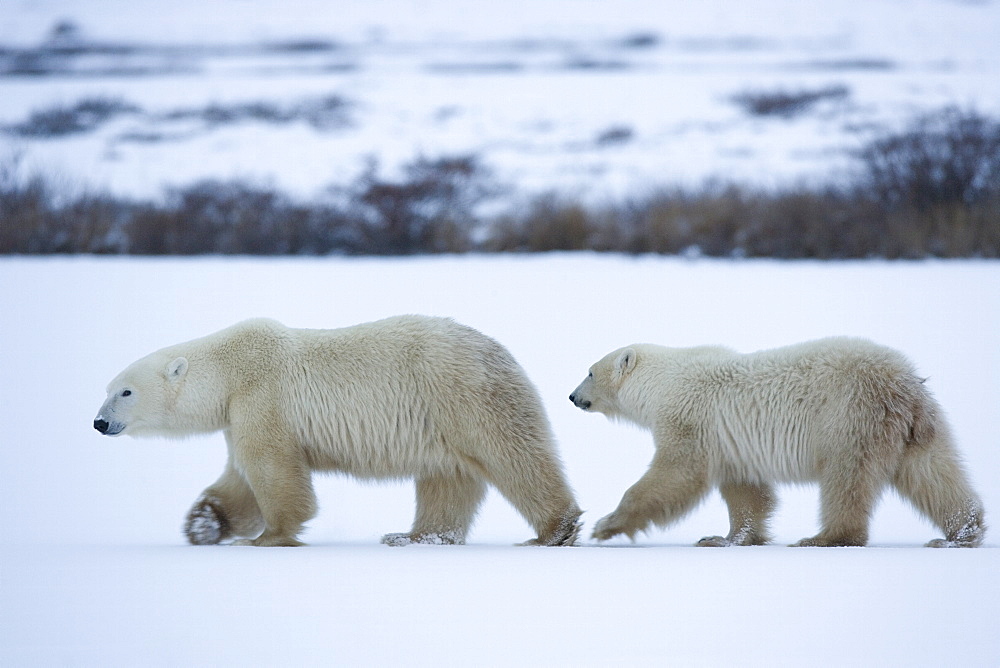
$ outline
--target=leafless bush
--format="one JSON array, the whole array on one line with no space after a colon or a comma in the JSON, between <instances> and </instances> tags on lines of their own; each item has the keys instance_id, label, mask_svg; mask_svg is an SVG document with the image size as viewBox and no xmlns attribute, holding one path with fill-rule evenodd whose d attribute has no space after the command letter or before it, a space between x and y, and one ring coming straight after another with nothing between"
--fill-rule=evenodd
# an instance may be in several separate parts
<instances>
[{"instance_id":1,"label":"leafless bush","mask_svg":"<svg viewBox=\"0 0 1000 668\"><path fill-rule=\"evenodd\" d=\"M745 92L732 96L732 101L744 109L746 113L755 116L776 116L787 119L794 117L808 111L820 101L838 101L846 99L850 93L848 87L841 85L835 85L815 90L756 92Z\"/></svg>"},{"instance_id":2,"label":"leafless bush","mask_svg":"<svg viewBox=\"0 0 1000 668\"><path fill-rule=\"evenodd\" d=\"M67 196L41 177L23 175L16 159L0 163L0 253L266 254L317 254L338 253L394 255L472 251L523 252L584 250L716 256L837 259L841 258L1000 257L1000 124L973 113L950 110L919 120L905 132L877 137L861 153L855 181L838 188L790 187L775 191L714 182L698 188L667 188L646 196L596 206L555 194L537 196L501 215L483 218L479 205L502 190L474 156L420 158L405 166L397 179L384 178L374 164L350 185L333 189L336 197L327 203L300 204L270 187L234 181L207 181L167 192L164 202L138 202L91 194Z\"/></svg>"},{"instance_id":3,"label":"leafless bush","mask_svg":"<svg viewBox=\"0 0 1000 668\"><path fill-rule=\"evenodd\" d=\"M874 196L894 208L924 209L945 204L962 204L973 205L996 199L1000 193L1000 123L972 111L949 108L940 112L921 117L909 129L897 134L890 134L872 142L859 153L865 169L865 176Z\"/></svg>"},{"instance_id":4,"label":"leafless bush","mask_svg":"<svg viewBox=\"0 0 1000 668\"><path fill-rule=\"evenodd\" d=\"M477 222L476 207L485 200L497 194L500 190L474 155L433 159L419 158L403 168L403 179L396 181L386 180L379 176L377 163L372 162L367 170L346 192L359 234L357 252L394 255L465 252L474 248L473 238Z\"/></svg>"},{"instance_id":5,"label":"leafless bush","mask_svg":"<svg viewBox=\"0 0 1000 668\"><path fill-rule=\"evenodd\" d=\"M169 192L165 207L145 206L138 208L125 228L130 241L129 252L137 254L218 254L271 255L324 254L345 250L346 217L331 208L296 204L271 188L230 181L224 182L209 180Z\"/></svg>"},{"instance_id":6,"label":"leafless bush","mask_svg":"<svg viewBox=\"0 0 1000 668\"><path fill-rule=\"evenodd\" d=\"M57 106L32 112L27 120L7 127L7 131L18 136L35 138L56 137L92 131L108 121L119 115L139 112L138 107L118 98L91 97L83 99L71 106Z\"/></svg>"},{"instance_id":7,"label":"leafless bush","mask_svg":"<svg viewBox=\"0 0 1000 668\"><path fill-rule=\"evenodd\" d=\"M304 120L318 130L329 130L339 128L349 124L348 110L350 105L343 97L333 95L311 99L306 99L291 105L281 105L264 101L257 101L227 104L214 103L198 108L177 109L162 115L160 119L167 121L199 120L209 127L215 127L245 121L251 121L275 124L287 124L295 121Z\"/></svg>"},{"instance_id":8,"label":"leafless bush","mask_svg":"<svg viewBox=\"0 0 1000 668\"><path fill-rule=\"evenodd\" d=\"M600 225L594 220L591 212L581 204L565 200L552 192L534 198L525 205L493 221L483 248L490 252L537 252L582 250L592 248Z\"/></svg>"}]
</instances>

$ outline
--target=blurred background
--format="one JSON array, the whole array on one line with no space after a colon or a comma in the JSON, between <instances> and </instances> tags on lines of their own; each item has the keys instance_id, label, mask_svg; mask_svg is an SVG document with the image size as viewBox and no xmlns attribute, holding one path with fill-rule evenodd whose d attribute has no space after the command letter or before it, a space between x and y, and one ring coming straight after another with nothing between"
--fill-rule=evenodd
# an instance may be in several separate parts
<instances>
[{"instance_id":1,"label":"blurred background","mask_svg":"<svg viewBox=\"0 0 1000 668\"><path fill-rule=\"evenodd\" d=\"M685 2L552 0L513 4L450 0L406 1L239 0L156 2L152 0L9 0L0 10L0 253L201 254L379 254L576 250L747 257L996 257L1000 251L1000 4L951 0L841 0L816 4L784 0Z\"/></svg>"}]
</instances>

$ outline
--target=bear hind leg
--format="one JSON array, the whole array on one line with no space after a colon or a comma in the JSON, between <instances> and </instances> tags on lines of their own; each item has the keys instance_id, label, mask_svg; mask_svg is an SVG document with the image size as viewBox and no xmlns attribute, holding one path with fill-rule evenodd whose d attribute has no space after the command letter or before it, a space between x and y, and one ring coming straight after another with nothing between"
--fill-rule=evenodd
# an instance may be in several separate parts
<instances>
[{"instance_id":1,"label":"bear hind leg","mask_svg":"<svg viewBox=\"0 0 1000 668\"><path fill-rule=\"evenodd\" d=\"M867 542L871 514L888 480L888 476L881 466L866 465L866 458L829 468L820 480L821 530L816 536L803 539L793 544L794 547L832 547L865 546Z\"/></svg>"},{"instance_id":2,"label":"bear hind leg","mask_svg":"<svg viewBox=\"0 0 1000 668\"><path fill-rule=\"evenodd\" d=\"M982 501L972 489L947 434L936 436L933 442L911 444L904 454L893 480L893 484L898 493L945 533L945 538L933 540L927 543L927 547L978 547L982 542L986 531Z\"/></svg>"},{"instance_id":3,"label":"bear hind leg","mask_svg":"<svg viewBox=\"0 0 1000 668\"><path fill-rule=\"evenodd\" d=\"M419 477L416 481L416 513L412 529L407 533L394 533L383 536L380 542L392 546L401 546L415 543L430 544L463 544L486 491L485 482L480 478L467 472L457 471L449 474L439 473Z\"/></svg>"},{"instance_id":4,"label":"bear hind leg","mask_svg":"<svg viewBox=\"0 0 1000 668\"><path fill-rule=\"evenodd\" d=\"M745 483L725 483L720 486L720 492L728 507L730 523L730 530L727 536L714 536L706 537L697 542L696 546L709 547L763 545L770 541L769 520L776 506L776 497L771 486Z\"/></svg>"},{"instance_id":5,"label":"bear hind leg","mask_svg":"<svg viewBox=\"0 0 1000 668\"><path fill-rule=\"evenodd\" d=\"M582 526L578 520L582 513L565 478L559 460L550 453L535 446L528 446L525 451L534 453L534 457L506 460L499 458L488 466L484 466L489 481L528 522L537 533L537 537L520 544L526 546L570 546L575 544Z\"/></svg>"}]
</instances>

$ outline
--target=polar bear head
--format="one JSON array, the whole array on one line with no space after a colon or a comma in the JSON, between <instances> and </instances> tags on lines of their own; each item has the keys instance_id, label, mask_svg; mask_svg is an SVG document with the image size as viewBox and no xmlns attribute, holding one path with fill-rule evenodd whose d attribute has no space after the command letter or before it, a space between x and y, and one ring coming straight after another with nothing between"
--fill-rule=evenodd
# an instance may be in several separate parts
<instances>
[{"instance_id":1,"label":"polar bear head","mask_svg":"<svg viewBox=\"0 0 1000 668\"><path fill-rule=\"evenodd\" d=\"M218 380L200 359L195 365L176 350L164 349L141 359L126 368L107 386L107 396L94 421L94 428L105 435L162 436L177 437L220 429L221 400Z\"/></svg>"},{"instance_id":2,"label":"polar bear head","mask_svg":"<svg viewBox=\"0 0 1000 668\"><path fill-rule=\"evenodd\" d=\"M626 347L610 353L590 367L588 375L584 380L573 392L569 398L577 407L587 411L599 412L610 417L623 417L623 408L620 401L620 392L624 383L636 368L638 360L638 351L636 347Z\"/></svg>"},{"instance_id":3,"label":"polar bear head","mask_svg":"<svg viewBox=\"0 0 1000 668\"><path fill-rule=\"evenodd\" d=\"M185 357L179 356L168 360L158 354L153 354L132 364L110 382L107 388L107 397L94 421L94 427L103 434L113 436L124 434L139 435L146 433L162 433L169 430L171 407L175 405L188 371L189 363Z\"/></svg>"}]
</instances>

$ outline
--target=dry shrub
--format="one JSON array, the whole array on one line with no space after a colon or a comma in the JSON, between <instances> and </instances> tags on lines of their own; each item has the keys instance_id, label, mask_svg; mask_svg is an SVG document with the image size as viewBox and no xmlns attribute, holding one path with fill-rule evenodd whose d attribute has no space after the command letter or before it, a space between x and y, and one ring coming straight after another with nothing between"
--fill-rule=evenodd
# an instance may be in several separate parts
<instances>
[{"instance_id":1,"label":"dry shrub","mask_svg":"<svg viewBox=\"0 0 1000 668\"><path fill-rule=\"evenodd\" d=\"M713 182L698 188L672 188L619 202L595 205L551 194L536 197L502 215L483 220L478 206L502 190L474 156L420 158L403 167L399 179L382 178L374 164L349 186L334 189L338 203L299 204L274 189L237 181L207 181L167 192L164 203L130 201L90 194L68 197L42 178L21 175L16 159L0 164L0 253L270 254L357 254L398 255L472 251L529 252L589 250L634 253L691 254L723 257L840 258L1000 257L1000 124L977 114L950 109L919 119L905 132L879 136L859 153L859 169L853 182L841 188L792 187L771 191Z\"/></svg>"}]
</instances>

